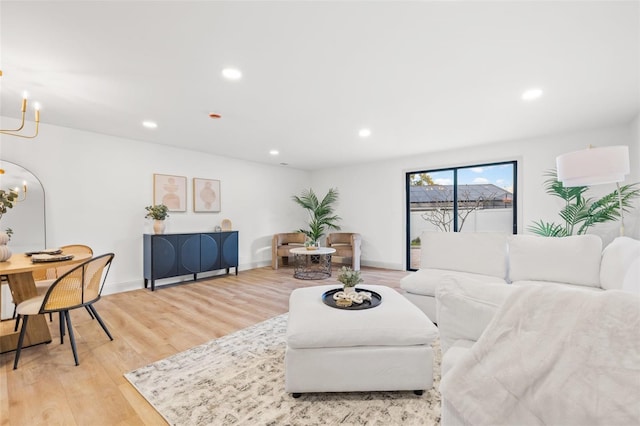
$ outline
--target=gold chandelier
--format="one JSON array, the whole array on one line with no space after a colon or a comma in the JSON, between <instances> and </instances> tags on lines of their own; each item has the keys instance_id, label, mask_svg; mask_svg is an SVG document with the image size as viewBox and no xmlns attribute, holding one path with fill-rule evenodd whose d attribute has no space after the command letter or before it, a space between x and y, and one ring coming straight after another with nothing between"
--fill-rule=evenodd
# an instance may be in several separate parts
<instances>
[{"instance_id":1,"label":"gold chandelier","mask_svg":"<svg viewBox=\"0 0 640 426\"><path fill-rule=\"evenodd\" d=\"M25 118L27 107L27 98L25 94L22 100L21 113L22 117L20 127L13 129L0 129L0 134L4 134L24 138L34 138L38 135L38 131L40 118L40 109L38 103L35 103L34 107L35 111L35 132L33 135L29 135L21 134L25 124ZM0 69L0 77L2 77L2 72Z\"/></svg>"}]
</instances>

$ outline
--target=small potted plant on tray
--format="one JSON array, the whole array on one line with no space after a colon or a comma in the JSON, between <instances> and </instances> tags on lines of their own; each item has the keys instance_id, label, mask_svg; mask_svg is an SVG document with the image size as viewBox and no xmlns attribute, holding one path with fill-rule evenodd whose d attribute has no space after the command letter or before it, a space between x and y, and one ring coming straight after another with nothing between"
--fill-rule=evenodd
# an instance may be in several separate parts
<instances>
[{"instance_id":1,"label":"small potted plant on tray","mask_svg":"<svg viewBox=\"0 0 640 426\"><path fill-rule=\"evenodd\" d=\"M348 293L353 293L356 291L355 288L356 285L365 281L361 278L360 271L356 271L349 267L343 266L339 271L338 277L338 281L342 283L344 286L343 292Z\"/></svg>"}]
</instances>

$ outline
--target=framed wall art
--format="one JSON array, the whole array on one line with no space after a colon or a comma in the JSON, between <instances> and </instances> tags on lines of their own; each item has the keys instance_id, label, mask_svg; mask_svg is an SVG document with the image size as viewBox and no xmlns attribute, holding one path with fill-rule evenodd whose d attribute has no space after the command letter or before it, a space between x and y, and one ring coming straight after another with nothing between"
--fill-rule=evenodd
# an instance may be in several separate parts
<instances>
[{"instance_id":1,"label":"framed wall art","mask_svg":"<svg viewBox=\"0 0 640 426\"><path fill-rule=\"evenodd\" d=\"M167 206L169 211L186 212L186 203L187 193L186 189L187 185L187 178L183 176L178 176L159 174L154 174L154 184L153 201L154 205L163 204Z\"/></svg>"},{"instance_id":2,"label":"framed wall art","mask_svg":"<svg viewBox=\"0 0 640 426\"><path fill-rule=\"evenodd\" d=\"M194 212L221 212L221 206L220 181L211 179L193 178L193 206Z\"/></svg>"}]
</instances>

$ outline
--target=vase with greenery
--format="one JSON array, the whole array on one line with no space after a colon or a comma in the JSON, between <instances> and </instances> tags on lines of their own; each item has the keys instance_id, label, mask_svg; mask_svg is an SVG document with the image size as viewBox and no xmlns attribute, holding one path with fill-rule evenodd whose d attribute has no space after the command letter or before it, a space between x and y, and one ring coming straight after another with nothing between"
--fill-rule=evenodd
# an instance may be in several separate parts
<instances>
[{"instance_id":1,"label":"vase with greenery","mask_svg":"<svg viewBox=\"0 0 640 426\"><path fill-rule=\"evenodd\" d=\"M9 190L7 191L0 189L0 220L4 214L7 213L8 209L14 208L13 207L19 194L14 190Z\"/></svg>"},{"instance_id":2,"label":"vase with greenery","mask_svg":"<svg viewBox=\"0 0 640 426\"><path fill-rule=\"evenodd\" d=\"M584 234L595 224L618 220L621 216L621 212L628 212L632 207L632 201L640 196L640 188L638 183L620 186L620 200L617 190L598 199L586 197L588 186L566 187L557 179L557 174L555 170L549 170L544 175L548 177L544 185L546 193L564 200L564 206L559 213L563 223L548 222L540 220L527 227L530 232L541 236L560 237Z\"/></svg>"},{"instance_id":3,"label":"vase with greenery","mask_svg":"<svg viewBox=\"0 0 640 426\"><path fill-rule=\"evenodd\" d=\"M342 266L339 271L337 279L343 284L345 293L351 292L355 292L355 286L360 283L364 281L361 277L360 271L356 271L349 267Z\"/></svg>"},{"instance_id":4,"label":"vase with greenery","mask_svg":"<svg viewBox=\"0 0 640 426\"><path fill-rule=\"evenodd\" d=\"M0 220L4 214L15 205L18 194L16 191L12 190L5 191L0 189ZM9 227L6 232L0 232L0 262L3 262L7 260L11 257L11 252L7 245L10 239L13 232Z\"/></svg>"},{"instance_id":5,"label":"vase with greenery","mask_svg":"<svg viewBox=\"0 0 640 426\"><path fill-rule=\"evenodd\" d=\"M164 220L169 216L168 211L168 207L163 204L148 206L144 208L147 212L145 218L153 219L154 221L153 229L155 234L160 234L164 233L165 225Z\"/></svg>"},{"instance_id":6,"label":"vase with greenery","mask_svg":"<svg viewBox=\"0 0 640 426\"><path fill-rule=\"evenodd\" d=\"M296 195L292 196L292 200L305 209L309 215L309 229L300 229L299 232L303 232L307 237L311 245L318 245L321 238L327 230L341 230L338 221L342 219L334 213L334 206L338 199L338 189L332 188L327 193L321 202L312 189L304 190L300 196Z\"/></svg>"}]
</instances>

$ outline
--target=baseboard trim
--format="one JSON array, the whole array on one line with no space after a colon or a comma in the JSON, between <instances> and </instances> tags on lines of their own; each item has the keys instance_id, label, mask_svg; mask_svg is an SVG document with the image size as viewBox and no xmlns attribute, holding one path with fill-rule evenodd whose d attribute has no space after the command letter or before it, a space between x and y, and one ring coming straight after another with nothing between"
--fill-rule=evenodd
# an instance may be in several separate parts
<instances>
[{"instance_id":1,"label":"baseboard trim","mask_svg":"<svg viewBox=\"0 0 640 426\"><path fill-rule=\"evenodd\" d=\"M105 295L123 292L136 290L144 288L144 279L118 283L106 283L102 294ZM362 260L360 265L369 267L394 270L404 270L403 265L395 263L384 262L366 261ZM167 284L177 284L190 282L194 281L192 275L185 275L155 281L157 286L161 286ZM237 268L239 272L254 269L271 266L271 260L259 261L241 265ZM198 274L198 279L219 276L227 274L225 270L217 270L215 271L205 272ZM234 274L234 268L231 268L230 274Z\"/></svg>"},{"instance_id":2,"label":"baseboard trim","mask_svg":"<svg viewBox=\"0 0 640 426\"><path fill-rule=\"evenodd\" d=\"M105 295L123 292L136 290L144 288L144 279L118 283L107 283L105 286L102 294ZM156 280L156 286L160 286L170 284L176 284L193 282L193 277L190 273L189 275L179 276L163 279ZM271 266L271 260L267 261L253 262L249 264L240 265L238 268L238 272L262 267ZM212 271L197 274L199 279L207 278L226 275L226 270L224 269ZM235 274L235 268L230 268L230 275Z\"/></svg>"},{"instance_id":3,"label":"baseboard trim","mask_svg":"<svg viewBox=\"0 0 640 426\"><path fill-rule=\"evenodd\" d=\"M402 264L386 262L371 261L361 260L361 265L370 267L386 269L395 270L404 270L404 265Z\"/></svg>"}]
</instances>

